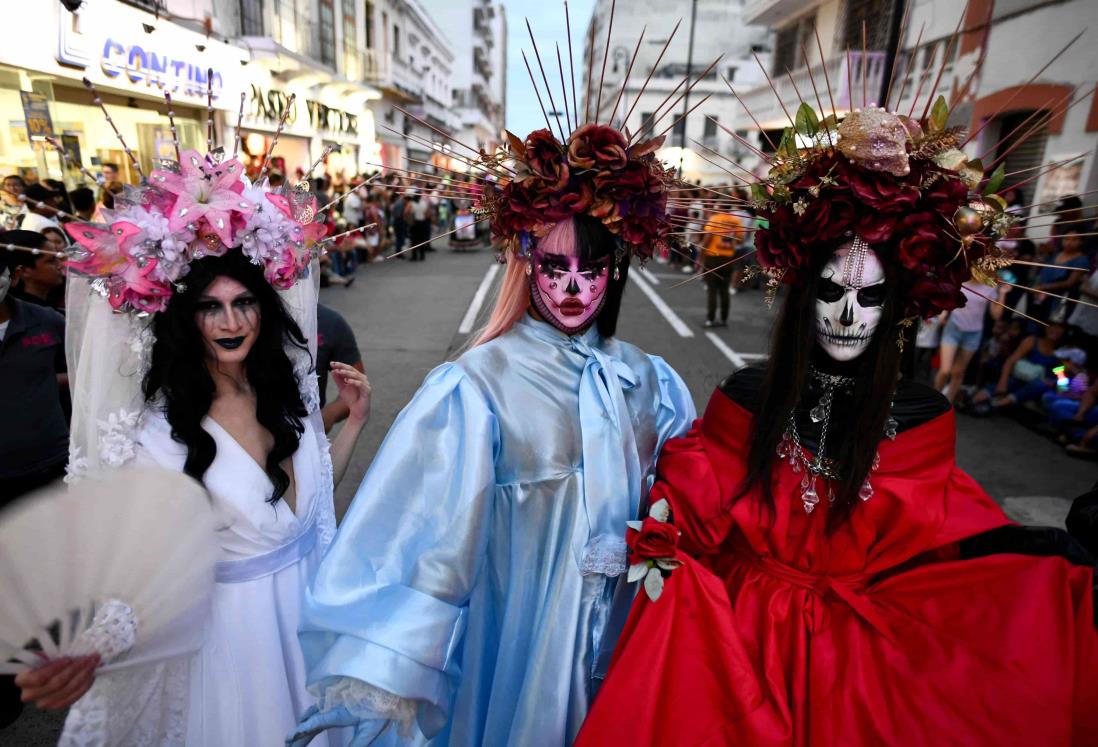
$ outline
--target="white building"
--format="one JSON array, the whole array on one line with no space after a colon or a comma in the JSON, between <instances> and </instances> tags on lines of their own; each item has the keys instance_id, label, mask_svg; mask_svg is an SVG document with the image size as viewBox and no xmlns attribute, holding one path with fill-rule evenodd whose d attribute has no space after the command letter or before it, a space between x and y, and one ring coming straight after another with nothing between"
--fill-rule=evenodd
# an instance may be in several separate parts
<instances>
[{"instance_id":1,"label":"white building","mask_svg":"<svg viewBox=\"0 0 1098 747\"><path fill-rule=\"evenodd\" d=\"M505 109L507 26L503 5L489 0L422 0L425 6L439 25L446 30L455 54L453 73L453 107L462 124L456 139L475 147L489 149L500 141Z\"/></svg>"},{"instance_id":2,"label":"white building","mask_svg":"<svg viewBox=\"0 0 1098 747\"><path fill-rule=\"evenodd\" d=\"M357 0L161 0L160 5L170 15L200 20L207 18L213 34L229 38L248 53L250 60L241 70L247 82L241 147L247 159L262 161L270 149L283 110L289 107L289 116L273 152L274 168L293 179L319 159L327 147L332 149L325 164L316 171L343 183L369 167L379 156L371 102L381 98L380 91L366 82L361 39L364 26ZM234 134L238 115L233 106L225 114L225 130ZM153 5L156 0L140 0Z\"/></svg>"},{"instance_id":3,"label":"white building","mask_svg":"<svg viewBox=\"0 0 1098 747\"><path fill-rule=\"evenodd\" d=\"M725 158L740 162L746 151L720 125L731 128L739 107L723 76L736 91L753 87L764 78L752 54L757 51L765 63L766 28L747 25L743 18L744 0L634 0L617 4L609 47L606 42L612 1L597 0L583 40L573 41L584 50L584 70L576 70L580 121L587 114L592 121L606 122L655 135L667 130L666 146L659 155L670 164L681 165L684 178L709 183L730 182L736 169ZM693 81L718 57L722 59L681 99L685 85L674 91L689 71ZM625 76L642 30L646 31L627 81ZM661 60L659 56L676 24L682 22ZM708 96L707 100L687 115L684 125L675 121ZM603 78L603 57L608 48L605 70Z\"/></svg>"},{"instance_id":4,"label":"white building","mask_svg":"<svg viewBox=\"0 0 1098 747\"><path fill-rule=\"evenodd\" d=\"M380 147L378 163L387 167L421 170L426 162L448 167L452 161L448 155L453 145L435 130L451 134L459 130L460 122L452 107L453 68L456 58L448 36L419 0L367 0L363 4L364 23L360 37L365 79L382 91L382 98L370 103L376 117ZM432 126L425 126L400 113L398 106Z\"/></svg>"},{"instance_id":5,"label":"white building","mask_svg":"<svg viewBox=\"0 0 1098 747\"><path fill-rule=\"evenodd\" d=\"M879 103L891 77L890 110L920 115L928 105L940 68L943 72L933 97L943 93L954 105L950 123L980 132L965 149L971 156L983 156L985 165L1010 150L1004 160L1008 186L1040 174L1034 167L1087 153L1084 158L1020 186L1025 205L1098 188L1093 151L1098 124L1098 103L1091 92L1098 63L1098 47L1085 35L1035 79L1030 79L1085 27L1098 28L1098 4L1090 0L1071 0L1050 3L1039 0L971 0L956 43L949 44L966 3L949 0L910 0L902 5L896 0L750 0L745 9L745 21L773 28L772 76L790 113L799 99L785 72L787 65L801 94L814 100L811 77L803 65L800 43L806 41L817 86L830 109L812 27L818 29L836 109L841 113L866 102ZM789 123L768 84L745 93L744 101L764 129L779 129ZM892 74L887 52L892 34L898 35L905 6L910 15ZM743 111L734 122L739 129L760 129ZM866 22L866 65L862 65L862 19ZM1033 137L1012 150L1017 138L1033 128ZM1039 208L1053 210L1052 203Z\"/></svg>"}]
</instances>

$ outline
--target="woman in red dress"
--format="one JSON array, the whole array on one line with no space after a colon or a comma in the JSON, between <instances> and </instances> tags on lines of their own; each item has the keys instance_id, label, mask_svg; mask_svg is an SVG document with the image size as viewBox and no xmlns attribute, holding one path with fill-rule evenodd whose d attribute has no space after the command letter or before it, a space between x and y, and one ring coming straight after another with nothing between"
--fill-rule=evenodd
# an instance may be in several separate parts
<instances>
[{"instance_id":1,"label":"woman in red dress","mask_svg":"<svg viewBox=\"0 0 1098 747\"><path fill-rule=\"evenodd\" d=\"M1098 637L1094 629L1090 556L1065 541L1063 553L1051 555L1049 536L1012 525L991 497L955 465L955 416L935 390L898 377L906 320L964 304L959 285L988 265L1004 213L972 198L959 173L917 157L921 142L907 125L892 162L861 162L855 153L823 145L798 154L797 170L761 209L771 224L756 237L760 260L774 279L789 283L766 372L746 370L726 379L689 435L666 444L649 501L654 513L630 532L631 578L646 579L618 644L609 674L579 736L578 745L1098 745ZM851 122L880 135L879 109L871 123L849 114L838 133ZM848 128L842 142L853 143L858 133Z\"/></svg>"}]
</instances>

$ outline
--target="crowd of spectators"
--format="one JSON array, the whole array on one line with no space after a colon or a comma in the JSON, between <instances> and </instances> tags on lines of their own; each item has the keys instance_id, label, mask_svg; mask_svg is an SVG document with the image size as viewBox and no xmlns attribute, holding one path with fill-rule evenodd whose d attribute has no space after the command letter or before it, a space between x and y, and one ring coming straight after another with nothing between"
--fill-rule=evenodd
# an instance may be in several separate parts
<instances>
[{"instance_id":1,"label":"crowd of spectators","mask_svg":"<svg viewBox=\"0 0 1098 747\"><path fill-rule=\"evenodd\" d=\"M1024 237L1025 222L1019 222L1007 240L999 243L1022 262L1000 271L997 288L973 282L965 283L966 306L921 324L917 341L916 370L954 402L958 411L980 417L1012 416L1050 435L1073 455L1090 458L1098 457L1098 251L1093 222L1085 217L1081 199L1071 196L1063 199L1053 212L1056 221L1042 225L1049 238L1033 241Z\"/></svg>"}]
</instances>

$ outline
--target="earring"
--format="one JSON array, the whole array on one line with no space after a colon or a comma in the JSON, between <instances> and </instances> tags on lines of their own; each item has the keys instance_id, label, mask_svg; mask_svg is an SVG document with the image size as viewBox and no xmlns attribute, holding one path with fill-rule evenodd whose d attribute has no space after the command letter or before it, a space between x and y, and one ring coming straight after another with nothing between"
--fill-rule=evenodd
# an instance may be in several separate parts
<instances>
[{"instance_id":1,"label":"earring","mask_svg":"<svg viewBox=\"0 0 1098 747\"><path fill-rule=\"evenodd\" d=\"M620 270L616 265L613 273L613 277L614 281L619 281L620 279Z\"/></svg>"},{"instance_id":2,"label":"earring","mask_svg":"<svg viewBox=\"0 0 1098 747\"><path fill-rule=\"evenodd\" d=\"M557 284L556 282L552 282L550 285L551 290L552 289L556 289L557 288Z\"/></svg>"},{"instance_id":3,"label":"earring","mask_svg":"<svg viewBox=\"0 0 1098 747\"><path fill-rule=\"evenodd\" d=\"M529 261L526 265L525 272L526 276L528 277L532 275L532 267Z\"/></svg>"},{"instance_id":4,"label":"earring","mask_svg":"<svg viewBox=\"0 0 1098 747\"><path fill-rule=\"evenodd\" d=\"M593 293L597 291L597 286L593 284L590 287L590 291Z\"/></svg>"}]
</instances>

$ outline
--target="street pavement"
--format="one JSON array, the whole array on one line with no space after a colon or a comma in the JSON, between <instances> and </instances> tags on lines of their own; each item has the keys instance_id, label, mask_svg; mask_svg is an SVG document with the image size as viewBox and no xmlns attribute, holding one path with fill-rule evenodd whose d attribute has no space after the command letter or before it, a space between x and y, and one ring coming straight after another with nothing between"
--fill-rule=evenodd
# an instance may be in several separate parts
<instances>
[{"instance_id":1,"label":"street pavement","mask_svg":"<svg viewBox=\"0 0 1098 747\"><path fill-rule=\"evenodd\" d=\"M486 249L471 254L448 251L445 238L435 241L438 248L423 264L394 260L362 267L352 287L324 289L321 301L343 313L354 329L374 391L373 415L342 484L337 488L337 510L341 516L389 427L431 367L457 356L470 335L458 333L475 295L494 265L494 253ZM651 262L645 271L631 271L619 324L619 337L667 360L687 382L700 413L718 382L737 368L765 360L774 313L766 308L761 290L742 290L731 299L729 327L705 330L705 282L692 281L669 266ZM957 461L1017 520L1033 524L1062 524L1071 499L1088 489L1098 476L1094 463L1068 457L1057 445L1008 418L979 419L958 414ZM477 318L477 327L486 318L502 273L496 272Z\"/></svg>"},{"instance_id":2,"label":"street pavement","mask_svg":"<svg viewBox=\"0 0 1098 747\"><path fill-rule=\"evenodd\" d=\"M481 285L487 286L474 329L487 317L501 276L491 250L461 253L448 250L446 239L439 239L424 263L394 260L361 266L352 286L324 288L320 301L342 313L353 328L373 390L372 418L358 443L346 475L336 491L337 514L342 516L390 426L432 367L458 356L471 335L458 332ZM764 360L774 313L766 308L761 290L744 290L731 299L729 327L705 330L705 284L653 262L645 271L631 271L619 324L619 337L667 360L687 382L700 413L720 380L739 367ZM1062 525L1072 498L1086 491L1098 477L1094 463L1067 457L1057 445L1007 418L979 419L958 415L957 460L1014 519L1027 524ZM31 708L13 727L0 732L0 745L55 745L61 722L60 714L43 714ZM334 384L329 383L329 398L336 396Z\"/></svg>"}]
</instances>

